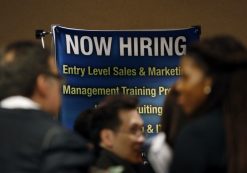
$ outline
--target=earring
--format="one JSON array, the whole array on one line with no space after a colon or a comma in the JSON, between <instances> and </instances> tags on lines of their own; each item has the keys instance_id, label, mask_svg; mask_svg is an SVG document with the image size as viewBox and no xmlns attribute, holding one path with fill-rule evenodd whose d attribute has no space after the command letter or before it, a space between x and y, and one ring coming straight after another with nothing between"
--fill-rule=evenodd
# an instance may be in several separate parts
<instances>
[{"instance_id":1,"label":"earring","mask_svg":"<svg viewBox=\"0 0 247 173\"><path fill-rule=\"evenodd\" d=\"M206 85L203 90L204 94L208 95L209 94L211 93L211 86L207 85Z\"/></svg>"}]
</instances>

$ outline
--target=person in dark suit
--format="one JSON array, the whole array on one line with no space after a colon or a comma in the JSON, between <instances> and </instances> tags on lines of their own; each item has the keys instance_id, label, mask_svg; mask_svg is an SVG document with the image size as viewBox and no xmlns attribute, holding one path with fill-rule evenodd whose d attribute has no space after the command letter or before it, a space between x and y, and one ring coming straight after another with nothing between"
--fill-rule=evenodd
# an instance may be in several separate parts
<instances>
[{"instance_id":1,"label":"person in dark suit","mask_svg":"<svg viewBox=\"0 0 247 173\"><path fill-rule=\"evenodd\" d=\"M49 50L43 48L37 43L29 41L20 41L7 45L3 52L0 61L0 139L0 173L7 173L15 172L22 173L34 172L51 173L72 173L87 172L92 160L92 156L91 152L87 147L85 141L73 133L65 129L55 121L57 117L60 105L60 91L62 79L58 72L54 59L51 55Z\"/></svg>"},{"instance_id":2,"label":"person in dark suit","mask_svg":"<svg viewBox=\"0 0 247 173\"><path fill-rule=\"evenodd\" d=\"M246 116L247 112L247 83L242 80L246 78L247 72L247 59L246 48L239 41L232 37L228 36L216 36L216 37L205 39L200 42L188 47L187 54L181 58L181 66L182 74L176 85L176 89L178 93L178 103L183 109L188 119L176 138L174 145L174 150L171 168L171 173L241 173L247 172L247 154L246 150L247 140L246 136L247 134L247 120Z\"/></svg>"},{"instance_id":3,"label":"person in dark suit","mask_svg":"<svg viewBox=\"0 0 247 173\"><path fill-rule=\"evenodd\" d=\"M142 157L141 152L142 145L144 141L144 137L142 133L143 121L139 114L137 110L138 102L138 98L124 95L119 95L117 96L110 96L105 98L100 104L94 112L91 125L92 133L92 139L97 152L96 155L98 156L95 162L94 167L111 172L134 173L140 172L143 167L142 166L143 161Z\"/></svg>"}]
</instances>

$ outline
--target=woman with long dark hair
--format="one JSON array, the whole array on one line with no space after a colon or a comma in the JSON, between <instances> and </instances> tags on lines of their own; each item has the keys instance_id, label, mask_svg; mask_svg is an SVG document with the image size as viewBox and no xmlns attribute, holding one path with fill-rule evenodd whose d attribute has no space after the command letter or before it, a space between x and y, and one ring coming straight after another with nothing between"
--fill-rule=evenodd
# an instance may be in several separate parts
<instances>
[{"instance_id":1,"label":"woman with long dark hair","mask_svg":"<svg viewBox=\"0 0 247 173\"><path fill-rule=\"evenodd\" d=\"M233 38L228 36L217 36L200 42L189 47L185 56L181 60L181 64L182 74L176 85L176 89L178 93L178 102L189 119L185 126L181 130L175 142L174 153L171 168L171 173L215 173L247 173L247 152L246 148L247 144L247 83L244 81L247 75L247 56L245 47L240 42Z\"/></svg>"}]
</instances>

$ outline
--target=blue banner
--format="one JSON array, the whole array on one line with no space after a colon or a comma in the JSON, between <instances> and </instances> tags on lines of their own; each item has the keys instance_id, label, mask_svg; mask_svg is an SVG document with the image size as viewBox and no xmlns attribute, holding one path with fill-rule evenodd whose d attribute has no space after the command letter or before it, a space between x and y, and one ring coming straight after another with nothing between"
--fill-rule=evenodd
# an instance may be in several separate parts
<instances>
[{"instance_id":1,"label":"blue banner","mask_svg":"<svg viewBox=\"0 0 247 173\"><path fill-rule=\"evenodd\" d=\"M73 29L60 26L52 26L55 49L56 61L60 72L67 81L62 88L63 98L62 96L61 121L67 128L72 128L75 119L81 111L94 106L105 96L122 94L138 96L140 101L138 110L144 121L144 131L148 136L157 133L160 129L159 121L163 111L162 107L164 102L165 97L168 93L171 86L180 74L179 57L185 54L187 45L199 40L200 32L198 28L194 27L184 29L166 30L136 30L112 31L100 30L102 31Z\"/></svg>"}]
</instances>

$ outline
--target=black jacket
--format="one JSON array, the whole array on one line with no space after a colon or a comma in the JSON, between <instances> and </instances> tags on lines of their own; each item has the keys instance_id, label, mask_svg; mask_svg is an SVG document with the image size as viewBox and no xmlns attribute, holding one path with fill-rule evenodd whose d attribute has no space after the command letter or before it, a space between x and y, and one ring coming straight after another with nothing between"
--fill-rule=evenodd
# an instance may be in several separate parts
<instances>
[{"instance_id":1,"label":"black jacket","mask_svg":"<svg viewBox=\"0 0 247 173\"><path fill-rule=\"evenodd\" d=\"M226 144L224 122L223 117L221 111L215 110L202 116L196 118L190 122L184 127L179 135L175 144L174 152L174 156L171 167L171 173L226 173Z\"/></svg>"},{"instance_id":2,"label":"black jacket","mask_svg":"<svg viewBox=\"0 0 247 173\"><path fill-rule=\"evenodd\" d=\"M113 169L117 167L122 167L123 171L120 173L137 173L142 172L143 166L142 164L132 164L129 162L125 160L124 160L117 156L113 153L104 149L101 149L98 159L96 161L94 166L97 168L102 169L104 170L113 168Z\"/></svg>"},{"instance_id":3,"label":"black jacket","mask_svg":"<svg viewBox=\"0 0 247 173\"><path fill-rule=\"evenodd\" d=\"M42 111L36 110L14 109L4 109L0 108L0 136L1 140L0 145L0 173L16 173L14 172L23 173L35 173L39 172L44 173L66 173L64 172L73 173L86 172L91 162L92 158L91 153L87 147L86 142L82 140L76 135L62 128L59 124L52 120L50 115Z\"/></svg>"}]
</instances>

